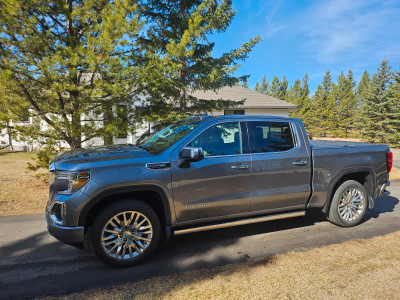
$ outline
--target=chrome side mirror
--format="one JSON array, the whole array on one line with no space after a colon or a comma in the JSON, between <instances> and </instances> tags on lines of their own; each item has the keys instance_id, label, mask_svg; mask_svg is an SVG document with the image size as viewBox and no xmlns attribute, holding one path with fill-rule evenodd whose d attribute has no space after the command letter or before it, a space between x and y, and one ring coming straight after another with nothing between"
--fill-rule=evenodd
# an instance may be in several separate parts
<instances>
[{"instance_id":1,"label":"chrome side mirror","mask_svg":"<svg viewBox=\"0 0 400 300\"><path fill-rule=\"evenodd\" d=\"M181 150L180 155L179 164L178 162L179 167L186 168L190 166L190 162L196 162L202 160L204 157L204 152L202 148L200 147L186 147Z\"/></svg>"}]
</instances>

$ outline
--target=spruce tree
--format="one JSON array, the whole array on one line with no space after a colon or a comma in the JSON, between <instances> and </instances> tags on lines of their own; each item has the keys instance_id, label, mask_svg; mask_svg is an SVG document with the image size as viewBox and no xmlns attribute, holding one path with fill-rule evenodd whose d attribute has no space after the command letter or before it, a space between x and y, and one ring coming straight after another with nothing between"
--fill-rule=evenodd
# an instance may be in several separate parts
<instances>
[{"instance_id":1,"label":"spruce tree","mask_svg":"<svg viewBox=\"0 0 400 300\"><path fill-rule=\"evenodd\" d=\"M268 95L278 98L280 91L280 81L278 77L276 76L275 75L269 87L268 91Z\"/></svg>"},{"instance_id":2,"label":"spruce tree","mask_svg":"<svg viewBox=\"0 0 400 300\"><path fill-rule=\"evenodd\" d=\"M356 84L354 80L352 71L349 70L348 74L344 75L343 70L338 78L338 83L334 87L332 91L332 97L335 104L334 106L330 131L336 136L345 137L349 137L350 131L354 129L355 119L355 114L357 106L357 101L355 92L355 88Z\"/></svg>"},{"instance_id":3,"label":"spruce tree","mask_svg":"<svg viewBox=\"0 0 400 300\"><path fill-rule=\"evenodd\" d=\"M311 127L313 131L312 133L316 135L322 136L326 136L330 130L333 117L334 117L334 102L332 98L332 90L334 85L331 79L330 71L328 69L324 76L323 81L317 88L315 93L311 100L310 108L310 112L308 116Z\"/></svg>"},{"instance_id":4,"label":"spruce tree","mask_svg":"<svg viewBox=\"0 0 400 300\"><path fill-rule=\"evenodd\" d=\"M256 82L254 90L261 93L268 95L269 83L267 79L265 74L264 74L260 83L258 82Z\"/></svg>"},{"instance_id":5,"label":"spruce tree","mask_svg":"<svg viewBox=\"0 0 400 300\"><path fill-rule=\"evenodd\" d=\"M356 94L357 103L356 107L355 124L358 133L361 133L363 127L362 116L361 112L365 97L370 85L371 81L371 79L368 72L366 70L363 74L361 79L357 87Z\"/></svg>"},{"instance_id":6,"label":"spruce tree","mask_svg":"<svg viewBox=\"0 0 400 300\"><path fill-rule=\"evenodd\" d=\"M288 86L288 79L287 81L286 76L283 76L282 81L280 81L279 87L279 91L277 97L279 99L284 100L286 97Z\"/></svg>"},{"instance_id":7,"label":"spruce tree","mask_svg":"<svg viewBox=\"0 0 400 300\"><path fill-rule=\"evenodd\" d=\"M400 70L393 73L393 81L389 87L387 113L387 117L386 130L387 132L386 137L386 141L393 147L400 147Z\"/></svg>"},{"instance_id":8,"label":"spruce tree","mask_svg":"<svg viewBox=\"0 0 400 300\"><path fill-rule=\"evenodd\" d=\"M364 102L362 106L362 117L363 127L362 132L363 138L369 142L373 142L388 143L390 139L389 138L390 132L394 129L390 125L390 106L393 101L389 93L389 89L392 79L392 73L388 60L384 59L381 63L379 68L373 76L371 83L367 92L365 95Z\"/></svg>"},{"instance_id":9,"label":"spruce tree","mask_svg":"<svg viewBox=\"0 0 400 300\"><path fill-rule=\"evenodd\" d=\"M188 115L230 107L239 104L233 101L208 101L204 99L196 99L190 95L192 91L201 90L217 90L222 87L235 85L246 80L248 76L234 76L240 65L248 56L250 52L260 39L258 35L236 49L223 54L219 57L213 57L214 43L209 41L209 36L214 33L221 33L226 31L236 13L232 8L231 0L218 1L212 0L148 0L145 6L144 15L149 22L148 29L141 37L139 42L142 46L141 50L145 58L143 64L154 66L141 74L141 84L150 96L148 108L142 110L146 118L151 121L156 121L162 124L170 122Z\"/></svg>"}]
</instances>

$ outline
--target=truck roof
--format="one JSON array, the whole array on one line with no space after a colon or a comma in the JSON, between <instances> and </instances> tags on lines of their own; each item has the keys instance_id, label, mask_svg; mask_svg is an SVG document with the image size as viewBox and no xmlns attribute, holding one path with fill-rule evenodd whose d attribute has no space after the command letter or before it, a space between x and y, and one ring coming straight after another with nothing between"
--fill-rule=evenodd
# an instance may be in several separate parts
<instances>
[{"instance_id":1,"label":"truck roof","mask_svg":"<svg viewBox=\"0 0 400 300\"><path fill-rule=\"evenodd\" d=\"M272 119L289 121L287 120L296 120L296 118L284 117L279 116L261 115L224 115L216 116L205 114L201 116L191 117L186 119L197 119L201 120L216 119L228 119L249 120L257 120L265 118Z\"/></svg>"}]
</instances>

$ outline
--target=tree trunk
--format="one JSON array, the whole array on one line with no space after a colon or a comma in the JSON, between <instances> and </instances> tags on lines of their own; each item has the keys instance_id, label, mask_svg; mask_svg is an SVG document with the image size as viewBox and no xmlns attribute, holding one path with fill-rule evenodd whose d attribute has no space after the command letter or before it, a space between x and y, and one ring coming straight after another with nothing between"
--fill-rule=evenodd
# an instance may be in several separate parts
<instances>
[{"instance_id":1,"label":"tree trunk","mask_svg":"<svg viewBox=\"0 0 400 300\"><path fill-rule=\"evenodd\" d=\"M71 124L72 126L70 135L71 137L71 143L69 143L72 149L82 148L82 135L81 120L81 116L79 112L76 112L72 114L72 120Z\"/></svg>"},{"instance_id":2,"label":"tree trunk","mask_svg":"<svg viewBox=\"0 0 400 300\"><path fill-rule=\"evenodd\" d=\"M180 96L179 94L180 100L180 109L182 112L186 112L186 61L186 57L181 57L180 59L182 66L180 72L180 82L182 86L180 90ZM185 18L185 6L184 1L180 1L180 14L181 21L182 23ZM182 27L181 26L181 30L180 35L182 38L184 31Z\"/></svg>"},{"instance_id":3,"label":"tree trunk","mask_svg":"<svg viewBox=\"0 0 400 300\"><path fill-rule=\"evenodd\" d=\"M12 142L12 127L10 125L9 120L7 120L7 132L9 140L9 143L11 150L14 150Z\"/></svg>"}]
</instances>

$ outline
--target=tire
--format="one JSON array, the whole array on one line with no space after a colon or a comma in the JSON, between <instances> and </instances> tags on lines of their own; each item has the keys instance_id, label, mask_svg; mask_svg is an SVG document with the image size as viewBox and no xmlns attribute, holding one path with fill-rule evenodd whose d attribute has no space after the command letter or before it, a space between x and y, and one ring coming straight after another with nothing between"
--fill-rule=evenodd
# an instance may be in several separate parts
<instances>
[{"instance_id":1,"label":"tire","mask_svg":"<svg viewBox=\"0 0 400 300\"><path fill-rule=\"evenodd\" d=\"M358 182L353 180L349 180L341 184L335 192L332 200L328 216L328 220L333 223L342 227L349 227L357 225L361 221L364 216L367 209L368 204L368 200L366 191L364 187Z\"/></svg>"},{"instance_id":2,"label":"tire","mask_svg":"<svg viewBox=\"0 0 400 300\"><path fill-rule=\"evenodd\" d=\"M154 210L148 205L138 200L124 200L111 205L105 208L98 216L95 220L92 226L90 235L93 251L98 258L104 263L113 267L130 267L141 263L152 254L157 247L160 239L161 225L158 217Z\"/></svg>"}]
</instances>

